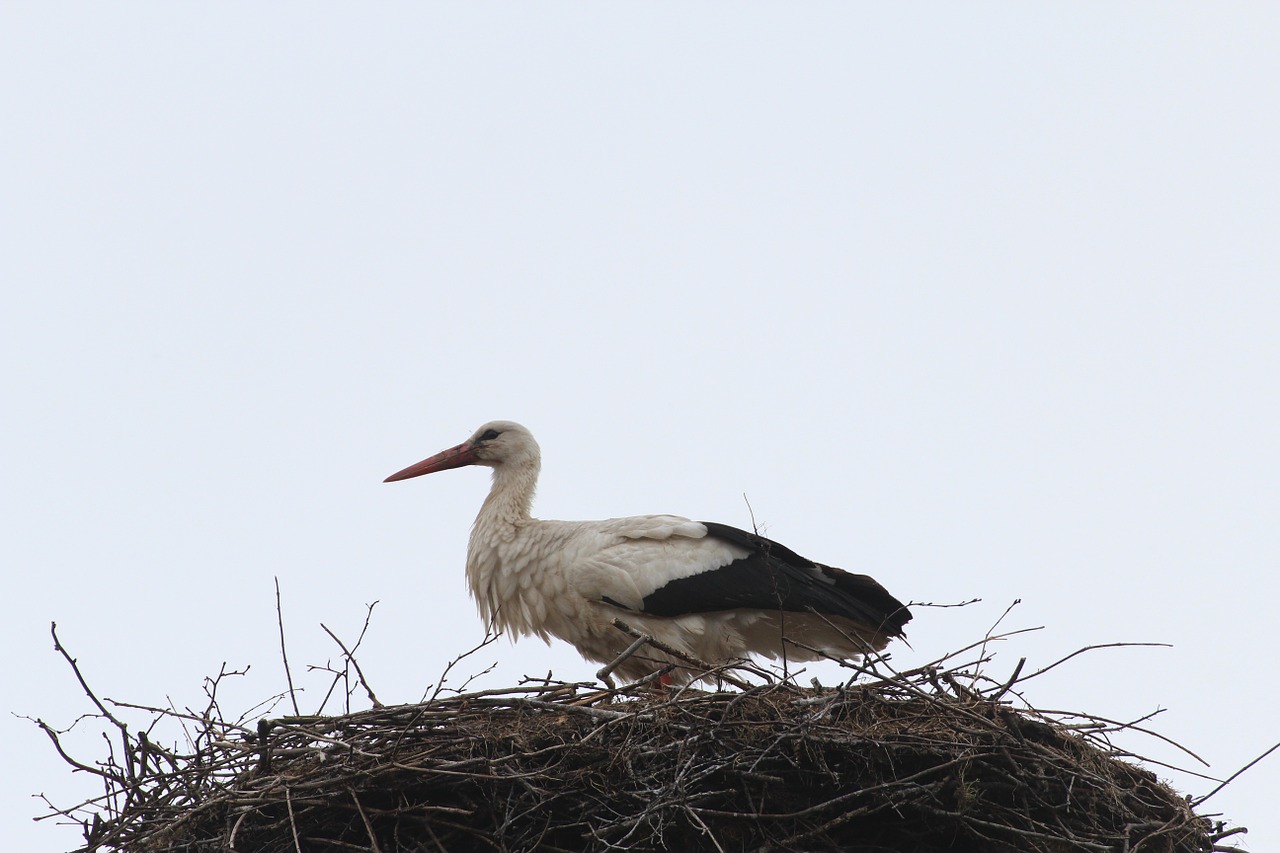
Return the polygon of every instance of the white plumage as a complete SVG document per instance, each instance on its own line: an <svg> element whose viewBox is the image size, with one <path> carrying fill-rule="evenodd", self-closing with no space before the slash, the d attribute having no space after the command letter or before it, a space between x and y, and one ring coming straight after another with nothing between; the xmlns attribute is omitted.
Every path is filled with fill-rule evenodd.
<svg viewBox="0 0 1280 853"><path fill-rule="evenodd" d="M588 659L608 664L632 642L611 623L617 617L670 646L705 661L717 663L755 653L775 658L784 653L791 660L811 660L821 653L846 658L883 648L911 617L909 611L871 578L808 561L777 543L734 528L666 514L591 521L537 520L529 514L540 468L540 450L530 431L512 421L493 421L479 428L467 441L390 476L388 482L468 465L484 465L493 469L493 484L472 527L466 569L469 588L485 621L515 635L536 635L549 642L552 635L572 644ZM635 680L674 660L647 648L624 662L616 672ZM672 680L685 682L691 673L677 669Z"/></svg>

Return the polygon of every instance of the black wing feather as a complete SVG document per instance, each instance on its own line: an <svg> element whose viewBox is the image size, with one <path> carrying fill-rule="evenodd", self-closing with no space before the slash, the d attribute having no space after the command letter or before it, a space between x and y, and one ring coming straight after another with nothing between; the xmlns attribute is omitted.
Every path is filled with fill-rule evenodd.
<svg viewBox="0 0 1280 853"><path fill-rule="evenodd" d="M669 616L737 609L779 610L797 612L812 611L823 615L843 617L873 627L890 636L900 636L904 625L911 619L910 611L872 578L814 562L767 538L723 524L704 522L710 536L744 547L751 552L746 556L718 569L671 581L644 598L641 610L652 615Z"/></svg>

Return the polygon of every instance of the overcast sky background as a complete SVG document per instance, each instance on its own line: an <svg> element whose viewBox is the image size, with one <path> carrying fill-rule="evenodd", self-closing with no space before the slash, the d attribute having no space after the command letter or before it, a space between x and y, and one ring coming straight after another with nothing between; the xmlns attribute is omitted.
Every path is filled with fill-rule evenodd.
<svg viewBox="0 0 1280 853"><path fill-rule="evenodd" d="M1006 628L1045 627L1002 644L992 672L1045 665L1087 644L1137 640L1174 646L1092 652L1027 685L1033 703L1129 720L1165 708L1152 725L1229 775L1276 741L1280 540L1280 168L1280 7L1273 4L453 4L6 4L0 14L0 216L4 638L1 809L11 850L74 848L79 830L32 823L41 791L65 806L98 788L68 771L24 713L64 726L91 708L49 639L50 620L101 695L146 704L202 705L201 681L225 662L250 674L223 687L230 717L283 689L272 577L280 578L290 655L308 705L318 704L324 681L301 670L338 657L320 622L352 641L371 602L379 601L359 660L383 702L413 702L483 632L462 582L467 530L489 483L475 468L387 486L380 480L500 417L525 422L544 446L537 514L572 519L666 511L749 527L746 496L763 531L811 558L874 575L903 600L980 603L964 609L920 609L894 662L914 666L978 639L1016 598ZM1248 850L1280 849L1280 758L1272 757L1205 804L1250 828ZM503 661L485 684L510 684L526 673L590 680L594 669L565 646L528 641L484 651L465 670ZM1192 763L1157 742L1132 739L1123 746L1184 766ZM1161 770L1184 793L1202 795L1215 783ZM106 749L92 729L70 739L86 760Z"/></svg>

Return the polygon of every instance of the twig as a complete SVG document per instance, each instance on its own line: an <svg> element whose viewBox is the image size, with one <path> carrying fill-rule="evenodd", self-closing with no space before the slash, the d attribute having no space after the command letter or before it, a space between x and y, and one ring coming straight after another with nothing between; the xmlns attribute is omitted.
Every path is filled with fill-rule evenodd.
<svg viewBox="0 0 1280 853"><path fill-rule="evenodd" d="M942 603L915 601L911 601L905 606L910 607L922 607L943 609L965 607L982 601L981 598L976 597L964 601L947 603Z"/></svg>
<svg viewBox="0 0 1280 853"><path fill-rule="evenodd" d="M1115 642L1111 643L1089 645L1079 649L1063 657L1047 666L1035 671L1014 683L1023 683L1047 672L1073 658L1088 651L1110 648L1139 647L1159 647L1170 648L1172 644L1149 642Z"/></svg>
<svg viewBox="0 0 1280 853"><path fill-rule="evenodd" d="M980 657L986 658L986 641L993 637L993 633L1014 608L1021 603L1021 598L1015 598L1013 602L1007 607L1001 615L991 626L986 632L985 637L981 645Z"/></svg>
<svg viewBox="0 0 1280 853"><path fill-rule="evenodd" d="M228 850L232 851L236 851L235 843L237 835L242 824L248 816L250 812L246 809L237 818L230 832L228 839Z"/></svg>
<svg viewBox="0 0 1280 853"><path fill-rule="evenodd" d="M360 684L364 687L373 707L378 708L383 707L366 680L362 671L352 651L349 651L339 638L326 626L322 622L321 627L341 648L346 658L355 669ZM369 605L364 626L354 648L358 648L367 630L373 609L378 602Z"/></svg>
<svg viewBox="0 0 1280 853"><path fill-rule="evenodd" d="M999 701L1011 688L1018 680L1019 675L1026 663L1026 658L1022 656L1019 660L1012 674L1007 681L996 690L989 694L988 697L991 701Z"/></svg>
<svg viewBox="0 0 1280 853"><path fill-rule="evenodd" d="M303 853L299 838L292 798L289 787L286 784L284 791L291 832L295 848L296 853Z"/></svg>
<svg viewBox="0 0 1280 853"><path fill-rule="evenodd" d="M648 643L652 638L647 635L642 635L634 640L622 653L604 667L597 671L596 677L603 682L612 690L615 686L611 677L616 668L633 655L637 651Z"/></svg>
<svg viewBox="0 0 1280 853"><path fill-rule="evenodd" d="M349 787L348 790L364 824L367 833L374 853L381 853L377 838L372 825L354 789Z"/></svg>
<svg viewBox="0 0 1280 853"><path fill-rule="evenodd" d="M742 496L747 507L753 532L757 535L762 535L756 520L753 508L745 491Z"/></svg>
<svg viewBox="0 0 1280 853"><path fill-rule="evenodd" d="M503 634L502 630L495 629L489 624L482 640L470 649L456 656L447 663L429 697L424 694L422 702L434 702L440 695L445 688L450 673L457 664L497 641Z"/></svg>
<svg viewBox="0 0 1280 853"><path fill-rule="evenodd" d="M1211 797L1227 786L1232 781L1277 750L1280 749L1280 742L1278 742L1238 770L1207 794L1193 801L1193 805L1198 807Z"/></svg>
<svg viewBox="0 0 1280 853"><path fill-rule="evenodd" d="M704 673L710 673L718 669L716 666L672 647L661 641L632 627L620 619L614 618L611 623L618 629L638 640L642 640L654 648ZM751 685L724 672L720 672L717 676L742 690L751 690Z"/></svg>
<svg viewBox="0 0 1280 853"><path fill-rule="evenodd" d="M71 657L67 650L63 647L56 632L56 622L51 622L51 634L54 641L55 651L59 652L71 667L86 696L90 699L100 712L101 716L117 727L126 738L128 737L128 730L125 724L111 714L88 685L79 668L77 660Z"/></svg>
<svg viewBox="0 0 1280 853"><path fill-rule="evenodd" d="M295 716L300 714L290 667L287 656L282 614L280 586L278 576L274 578L275 582L276 607L280 641L280 650L289 690L288 690Z"/></svg>

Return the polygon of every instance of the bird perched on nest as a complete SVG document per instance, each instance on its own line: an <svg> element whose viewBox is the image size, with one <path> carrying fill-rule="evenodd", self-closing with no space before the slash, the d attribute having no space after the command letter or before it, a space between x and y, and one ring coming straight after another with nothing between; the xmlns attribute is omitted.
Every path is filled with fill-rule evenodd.
<svg viewBox="0 0 1280 853"><path fill-rule="evenodd" d="M825 655L847 659L884 648L912 617L908 609L872 578L816 563L769 539L730 526L669 515L649 515L593 521L538 520L530 512L541 464L539 444L525 427L510 421L494 421L481 426L468 440L387 477L386 483L473 464L492 468L492 487L472 527L466 566L467 581L483 618L494 627L518 635L555 636L575 646L586 659L608 664L626 651L633 641L612 623L618 618L666 645L700 660L718 664L752 654L809 661ZM620 677L638 680L676 659L649 647L621 662L616 670ZM686 682L697 673L678 669L665 681Z"/></svg>

